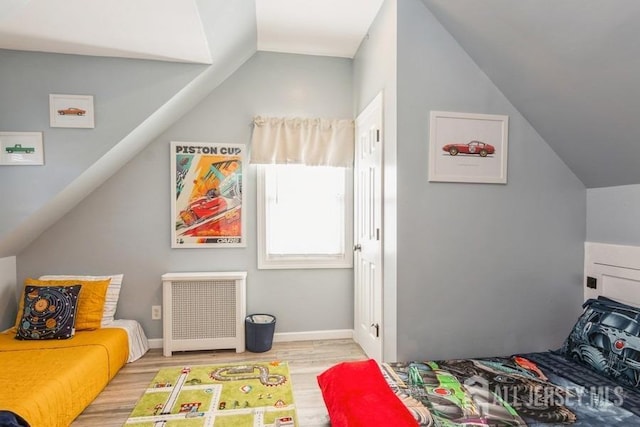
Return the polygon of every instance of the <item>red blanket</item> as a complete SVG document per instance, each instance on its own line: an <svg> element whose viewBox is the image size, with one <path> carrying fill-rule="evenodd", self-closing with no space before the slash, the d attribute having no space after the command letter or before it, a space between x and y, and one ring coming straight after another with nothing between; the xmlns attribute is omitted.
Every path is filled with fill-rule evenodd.
<svg viewBox="0 0 640 427"><path fill-rule="evenodd" d="M391 389L384 378L377 363L373 360L353 362L346 362L335 365L318 376L318 381L330 418L332 427L415 427L419 425L409 411Z"/></svg>

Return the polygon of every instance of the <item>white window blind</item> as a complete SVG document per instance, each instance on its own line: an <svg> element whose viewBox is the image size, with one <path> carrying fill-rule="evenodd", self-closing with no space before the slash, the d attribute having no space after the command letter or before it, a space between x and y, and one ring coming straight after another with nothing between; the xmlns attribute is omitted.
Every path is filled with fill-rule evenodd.
<svg viewBox="0 0 640 427"><path fill-rule="evenodd" d="M346 168L326 167L310 167L302 165L265 165L260 167L258 192L259 218L259 268L345 268L351 266L351 178Z"/></svg>
<svg viewBox="0 0 640 427"><path fill-rule="evenodd" d="M342 230L344 229L345 181L344 171L327 167L307 168L303 166L271 166L274 172L267 174L267 201L270 227L268 237L268 250L271 254L284 255L310 254L315 255L336 255L344 253L344 238Z"/></svg>

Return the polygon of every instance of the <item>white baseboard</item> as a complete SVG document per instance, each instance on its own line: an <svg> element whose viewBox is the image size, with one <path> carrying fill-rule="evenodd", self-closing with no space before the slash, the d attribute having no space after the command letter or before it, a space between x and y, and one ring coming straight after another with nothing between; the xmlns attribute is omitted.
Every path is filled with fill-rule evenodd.
<svg viewBox="0 0 640 427"><path fill-rule="evenodd" d="M159 338L155 339L148 339L149 345L150 348L153 349L163 348L163 340L162 338Z"/></svg>
<svg viewBox="0 0 640 427"><path fill-rule="evenodd" d="M353 339L354 331L350 329L345 330L324 330L316 331L294 332L275 333L273 341L276 342L284 342L303 341L318 340L341 339Z"/></svg>
<svg viewBox="0 0 640 427"><path fill-rule="evenodd" d="M345 329L341 330L324 330L316 331L294 332L275 333L273 340L275 342L287 342L302 341L319 340L342 339L353 339L354 331L350 329ZM160 338L148 340L150 348L154 349L163 347L163 339Z"/></svg>

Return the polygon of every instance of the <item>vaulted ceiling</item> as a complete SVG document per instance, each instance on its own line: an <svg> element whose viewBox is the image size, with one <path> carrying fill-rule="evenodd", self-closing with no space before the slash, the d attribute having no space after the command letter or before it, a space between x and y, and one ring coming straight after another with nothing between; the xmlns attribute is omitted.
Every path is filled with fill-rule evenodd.
<svg viewBox="0 0 640 427"><path fill-rule="evenodd" d="M640 183L640 24L640 2L633 0L527 0L523 1L503 0L421 0L495 84L582 181L589 188Z"/></svg>
<svg viewBox="0 0 640 427"><path fill-rule="evenodd" d="M421 0L427 7L588 188L640 183L640 42L640 3L636 0L481 0ZM0 48L125 57L200 63L208 64L228 41L218 36L233 34L229 29L221 32L219 26L225 24L215 19L217 9L228 7L227 0L71 0L1 0L0 5ZM258 50L352 57L383 0L243 0L255 4Z"/></svg>
<svg viewBox="0 0 640 427"><path fill-rule="evenodd" d="M218 39L221 33L216 26L224 24L216 19L221 10L230 7L227 0L3 0L0 3L0 48L102 56L109 56L211 64L217 45L226 41ZM255 10L258 50L344 57L353 57L384 0L241 0L242 8L251 2Z"/></svg>

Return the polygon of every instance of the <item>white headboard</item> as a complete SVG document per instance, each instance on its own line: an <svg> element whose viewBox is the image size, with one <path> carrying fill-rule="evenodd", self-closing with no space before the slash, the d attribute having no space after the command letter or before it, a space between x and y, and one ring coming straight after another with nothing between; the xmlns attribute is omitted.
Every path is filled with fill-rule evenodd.
<svg viewBox="0 0 640 427"><path fill-rule="evenodd" d="M17 310L17 305L18 297L16 296L17 290L17 281L16 256L10 257L0 258L0 331L11 326L15 323L15 314Z"/></svg>
<svg viewBox="0 0 640 427"><path fill-rule="evenodd" d="M585 242L585 299L594 298L601 295L635 306L640 306L640 247ZM588 278L596 278L595 289L588 287L589 283L594 281Z"/></svg>

